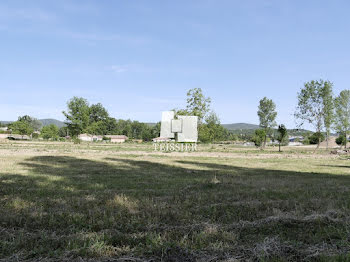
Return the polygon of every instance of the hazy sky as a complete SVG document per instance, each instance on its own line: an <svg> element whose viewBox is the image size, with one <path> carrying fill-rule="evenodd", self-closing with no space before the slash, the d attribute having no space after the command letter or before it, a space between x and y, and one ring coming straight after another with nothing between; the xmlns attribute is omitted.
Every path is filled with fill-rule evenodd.
<svg viewBox="0 0 350 262"><path fill-rule="evenodd" d="M15 120L20 115L28 114L38 118L53 118L64 120L61 110L65 110L67 100L74 96L82 96L92 103L101 102L113 117L150 122L160 121L161 110L185 107L186 90L197 87L202 88L205 94L213 99L212 107L220 117L222 123L246 122L258 124L257 109L258 101L265 96L274 100L278 110L278 122L287 124L288 128L295 127L293 115L296 104L296 94L305 81L322 78L334 81L335 93L350 87L350 20L348 16L350 1L284 1L184 0L114 0L103 0L89 1L85 0L33 1L1 0L0 5L0 120Z"/></svg>

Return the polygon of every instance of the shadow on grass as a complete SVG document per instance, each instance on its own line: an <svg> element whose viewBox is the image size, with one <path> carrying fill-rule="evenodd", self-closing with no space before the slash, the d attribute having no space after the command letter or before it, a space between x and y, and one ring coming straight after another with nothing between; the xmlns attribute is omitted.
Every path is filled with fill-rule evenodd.
<svg viewBox="0 0 350 262"><path fill-rule="evenodd" d="M113 257L132 256L167 261L192 261L198 259L225 259L238 253L244 259L268 256L295 258L306 254L310 249L322 244L336 254L344 252L343 245L349 245L346 234L349 229L344 220L349 218L342 213L349 214L349 192L338 190L343 186L350 186L350 177L255 168L247 168L200 161L177 161L166 164L134 159L106 158L100 161L64 156L41 156L30 158L19 164L28 171L28 175L0 173L0 257L12 259L11 255L17 254L23 259L51 258L98 257ZM339 210L333 214L309 220L304 218L311 214L328 214L329 209ZM279 252L266 254L268 249L275 248ZM316 249L319 254L324 250ZM266 243L266 239L275 240Z"/></svg>
<svg viewBox="0 0 350 262"><path fill-rule="evenodd" d="M346 169L350 168L350 165L319 165L323 167L338 168L348 168Z"/></svg>

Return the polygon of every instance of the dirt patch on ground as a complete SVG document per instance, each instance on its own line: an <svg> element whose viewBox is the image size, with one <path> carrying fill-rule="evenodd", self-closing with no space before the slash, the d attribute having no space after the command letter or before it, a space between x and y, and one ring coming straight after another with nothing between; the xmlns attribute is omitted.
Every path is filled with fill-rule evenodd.
<svg viewBox="0 0 350 262"><path fill-rule="evenodd" d="M339 146L336 142L336 137L332 136L333 137L329 137L328 142L328 148L339 148ZM322 142L320 144L321 149L322 148L327 148L327 142L326 140Z"/></svg>

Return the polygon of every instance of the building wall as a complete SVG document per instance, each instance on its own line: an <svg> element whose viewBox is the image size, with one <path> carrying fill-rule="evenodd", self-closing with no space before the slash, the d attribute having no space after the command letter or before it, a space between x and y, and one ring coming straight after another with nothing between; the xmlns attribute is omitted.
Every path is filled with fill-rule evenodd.
<svg viewBox="0 0 350 262"><path fill-rule="evenodd" d="M125 139L111 139L111 142L114 143L124 143L125 141Z"/></svg>
<svg viewBox="0 0 350 262"><path fill-rule="evenodd" d="M92 137L90 137L82 136L78 138L83 141L88 141L88 142L92 141Z"/></svg>

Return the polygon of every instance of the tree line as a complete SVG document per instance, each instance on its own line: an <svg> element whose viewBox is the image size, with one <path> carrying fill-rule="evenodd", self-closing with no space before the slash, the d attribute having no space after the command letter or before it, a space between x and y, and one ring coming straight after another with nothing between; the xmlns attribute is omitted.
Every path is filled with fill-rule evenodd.
<svg viewBox="0 0 350 262"><path fill-rule="evenodd" d="M347 139L350 129L350 90L342 90L337 97L333 94L333 82L321 80L307 81L297 94L298 103L294 115L299 127L307 123L313 126L315 130L314 134L308 137L309 142L317 144L316 149L319 148L321 141L325 138L327 142L327 149L330 135L332 130L341 135L337 138L337 143L342 144L346 147ZM265 97L259 102L258 113L261 129L256 130L252 140L257 146L266 147L267 136L271 136L273 128L277 125L275 120L277 115L275 102ZM287 138L287 133L283 124L278 126L276 138L280 145Z"/></svg>
<svg viewBox="0 0 350 262"><path fill-rule="evenodd" d="M152 125L136 121L126 120L118 120L110 116L108 112L101 103L94 104L90 105L86 99L79 97L74 97L67 102L67 111L63 111L63 113L66 118L65 122L66 126L65 128L68 135L74 137L78 136L79 134L86 133L96 135L114 135L112 134L124 135L134 139L141 139L145 141L149 141L153 138L158 136L160 131L160 124Z"/></svg>
<svg viewBox="0 0 350 262"><path fill-rule="evenodd" d="M57 139L68 136L76 138L79 134L86 133L96 135L110 135L114 134L125 135L133 139L140 139L147 141L159 136L160 130L160 122L154 125L128 120L118 120L110 116L108 112L101 103L91 104L83 97L74 97L67 102L67 110L62 112L66 118L64 127L59 129L54 124L41 128L41 122L29 116L23 116L9 125L13 133L24 135L34 135L33 132L41 130L41 136L46 139ZM343 90L336 98L333 93L333 82L321 80L307 81L297 94L298 102L294 116L298 123L298 128L307 123L314 127L316 132L308 137L308 141L316 143L318 148L325 135L327 142L332 130L340 134L336 142L346 145L350 127L350 90ZM230 140L238 140L238 135L228 130L221 125L219 117L211 108L211 99L205 96L201 88L194 88L187 92L186 108L180 109L173 109L177 115L191 115L198 116L198 123L199 141L204 142L210 142ZM263 149L266 145L269 139L277 140L280 146L288 143L288 133L285 125L276 123L277 112L275 102L265 97L259 101L258 113L260 129L255 130L253 134L244 138L253 142Z"/></svg>
<svg viewBox="0 0 350 262"><path fill-rule="evenodd" d="M101 103L91 104L84 98L80 97L73 97L67 103L67 110L62 112L66 119L64 127L60 128L53 124L43 127L40 121L32 117L28 116L19 117L17 121L10 124L9 126L13 134L28 135L28 136L37 137L40 129L40 136L45 139L57 140L68 136L73 138L85 133L104 136L107 135L125 135L133 139L141 139L144 141L148 141L160 136L160 122L153 124L147 124L136 121L117 119L110 116L107 110ZM187 104L185 109L173 109L177 115L191 115L198 116L199 121L198 126L199 136L199 140L203 142L210 142L226 140L234 140L238 137L231 133L220 124L220 120L216 113L210 109L211 102L210 98L204 96L202 89L197 88L187 91Z"/></svg>
<svg viewBox="0 0 350 262"><path fill-rule="evenodd" d="M66 131L72 136L76 136L82 133L86 133L98 135L121 134L128 136L130 138L141 139L145 141L149 141L154 138L159 137L160 133L160 122L152 126L147 124L129 120L117 120L109 116L108 111L100 103L90 105L86 99L77 97L73 97L67 104L67 111L62 111L66 119ZM234 137L231 133L220 124L219 117L210 109L211 99L204 96L202 89L196 88L187 91L187 105L185 109L173 109L177 115L193 115L198 117L199 140L203 142L210 142L233 139Z"/></svg>

